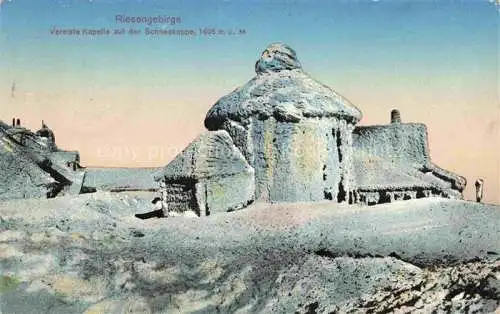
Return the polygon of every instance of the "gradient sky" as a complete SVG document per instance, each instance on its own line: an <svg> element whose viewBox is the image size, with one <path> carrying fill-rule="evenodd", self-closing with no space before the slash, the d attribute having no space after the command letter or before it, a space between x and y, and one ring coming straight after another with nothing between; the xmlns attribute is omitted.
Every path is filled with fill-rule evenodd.
<svg viewBox="0 0 500 314"><path fill-rule="evenodd" d="M305 71L346 97L363 112L362 125L388 123L390 109L399 108L404 121L422 122L428 126L431 155L436 164L467 177L466 198L473 198L473 182L479 177L485 178L485 201L499 203L500 196L499 171L500 156L499 113L499 8L489 1L225 1L75 1L5 0L0 8L0 120L10 121L12 117L20 117L25 126L37 130L42 119L55 131L58 147L79 151L84 166L163 166L202 131L205 113L218 99L254 77L254 63L268 44L277 41L285 42L296 50ZM117 24L114 16L118 14L133 16L181 16L182 23L171 28L185 29L214 28L226 30L246 30L243 35L181 37L169 36L56 36L49 34L52 28L118 29L123 27L141 29L149 26L141 24Z"/></svg>

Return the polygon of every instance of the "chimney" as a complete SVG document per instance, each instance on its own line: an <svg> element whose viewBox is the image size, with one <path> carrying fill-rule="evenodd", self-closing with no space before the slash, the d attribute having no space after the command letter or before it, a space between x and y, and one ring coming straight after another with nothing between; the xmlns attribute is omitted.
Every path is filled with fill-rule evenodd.
<svg viewBox="0 0 500 314"><path fill-rule="evenodd" d="M20 120L21 119L17 118L16 125L19 126L20 126Z"/></svg>
<svg viewBox="0 0 500 314"><path fill-rule="evenodd" d="M401 123L401 118L399 110L395 109L394 108L391 112L391 123Z"/></svg>
<svg viewBox="0 0 500 314"><path fill-rule="evenodd" d="M16 122L15 118L12 118L12 127L15 127L16 123Z"/></svg>

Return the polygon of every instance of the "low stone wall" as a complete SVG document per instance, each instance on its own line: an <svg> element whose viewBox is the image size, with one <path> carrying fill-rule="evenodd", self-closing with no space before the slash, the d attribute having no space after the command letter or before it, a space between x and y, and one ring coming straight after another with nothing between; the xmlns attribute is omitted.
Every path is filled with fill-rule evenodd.
<svg viewBox="0 0 500 314"><path fill-rule="evenodd" d="M429 188L406 188L408 189L390 190L358 190L357 192L359 203L367 205L373 205L387 203L391 203L396 201L407 200L430 197L441 197L454 198L437 189Z"/></svg>
<svg viewBox="0 0 500 314"><path fill-rule="evenodd" d="M83 185L86 189L94 189L98 191L110 191L114 192L127 191L154 191L158 190L158 185L153 178L155 174L163 168L85 168L86 173Z"/></svg>

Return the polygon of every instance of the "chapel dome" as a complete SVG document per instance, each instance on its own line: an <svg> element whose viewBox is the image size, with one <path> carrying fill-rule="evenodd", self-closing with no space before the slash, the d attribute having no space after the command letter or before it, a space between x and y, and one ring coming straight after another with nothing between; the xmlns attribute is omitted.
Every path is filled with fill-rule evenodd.
<svg viewBox="0 0 500 314"><path fill-rule="evenodd" d="M324 117L335 117L346 120L350 123L356 124L361 118L361 112L345 98L327 86L315 80L303 71L295 51L284 43L273 43L266 48L255 65L256 76L244 85L218 100L214 106L208 111L205 121L205 126L210 130L218 130L226 120L232 120L244 124L251 117L257 117L261 119L266 119L272 116L281 121L296 122L303 118Z"/></svg>

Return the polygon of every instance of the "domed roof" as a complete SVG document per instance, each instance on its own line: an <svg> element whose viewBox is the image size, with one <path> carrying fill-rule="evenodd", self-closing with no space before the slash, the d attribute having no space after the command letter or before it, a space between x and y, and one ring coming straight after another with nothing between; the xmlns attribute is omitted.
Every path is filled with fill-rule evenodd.
<svg viewBox="0 0 500 314"><path fill-rule="evenodd" d="M211 130L218 129L225 120L234 120L244 124L249 117L256 116L260 119L265 119L272 116L281 121L299 122L303 117L337 117L355 123L361 119L361 112L346 99L327 86L315 80L304 72L294 50L283 43L275 43L268 46L255 65L256 76L244 85L218 100L216 104L208 111L205 121L205 126Z"/></svg>

